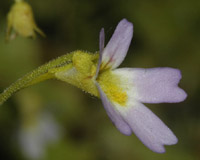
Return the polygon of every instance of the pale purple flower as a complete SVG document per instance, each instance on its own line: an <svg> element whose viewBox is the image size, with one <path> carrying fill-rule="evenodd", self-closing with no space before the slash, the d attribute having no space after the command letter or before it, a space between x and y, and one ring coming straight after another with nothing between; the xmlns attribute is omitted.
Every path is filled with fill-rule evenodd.
<svg viewBox="0 0 200 160"><path fill-rule="evenodd" d="M152 112L141 103L174 103L183 101L187 96L187 95L182 89L177 86L181 78L180 70L166 67L162 68L143 69L141 68L123 68L117 69L124 59L127 53L133 34L133 25L125 19L122 19L118 24L112 37L104 49L104 29L101 30L100 35L100 56L98 64L97 72L95 77L97 78L96 83L102 101L105 109L108 115L114 124L120 132L126 135L130 135L134 132L137 137L150 149L155 152L161 153L165 152L164 145L171 145L176 144L178 140L171 130ZM98 81L98 77L101 71L106 69L110 70L110 72L120 78L120 82L119 86L125 90L127 94L127 102L123 105L112 100L109 97L104 90L102 86Z"/></svg>

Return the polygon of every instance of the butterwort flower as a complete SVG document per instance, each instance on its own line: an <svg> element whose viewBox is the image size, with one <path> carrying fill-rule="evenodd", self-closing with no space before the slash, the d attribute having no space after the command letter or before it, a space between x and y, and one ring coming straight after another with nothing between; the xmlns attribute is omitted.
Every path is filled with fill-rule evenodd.
<svg viewBox="0 0 200 160"><path fill-rule="evenodd" d="M174 103L183 101L187 95L178 85L181 78L180 70L166 67L162 68L143 69L139 68L117 68L123 61L126 55L133 36L133 24L124 19L119 22L119 23L115 30L113 35L105 48L104 45L104 41L105 37L103 28L100 33L100 51L94 54L82 51L76 51L58 58L42 66L20 79L14 83L0 95L0 104L2 103L15 92L20 89L47 79L55 78L67 82L80 88L84 91L94 96L101 98L104 107L111 120L120 132L126 135L130 135L133 133L150 149L155 152L161 153L165 152L164 145L172 145L177 143L177 138L169 128L152 112L142 103Z"/></svg>
<svg viewBox="0 0 200 160"><path fill-rule="evenodd" d="M100 35L100 57L98 66L100 69L99 74L103 74L98 77L98 72L97 75L97 79L96 84L99 91L102 102L107 113L110 118L120 132L126 135L129 135L133 133L149 148L153 151L161 153L165 152L164 145L171 145L177 143L177 138L167 126L152 112L142 103L163 103L161 102L170 103L180 102L185 99L187 95L182 89L177 86L181 78L181 74L178 69L168 68L167 67L161 68L144 69L140 68L124 68L116 69L122 62L127 53L133 34L133 25L124 18L118 25L112 37L106 47L104 49L104 34L103 29ZM103 78L105 74L107 78Z"/></svg>
<svg viewBox="0 0 200 160"><path fill-rule="evenodd" d="M6 39L9 40L15 38L16 34L19 34L20 36L27 37L36 37L35 32L38 32L40 35L45 36L45 35L37 26L35 22L32 9L30 5L22 0L15 0L15 2L12 6L8 14L7 19L7 32ZM12 34L12 30L14 31Z"/></svg>

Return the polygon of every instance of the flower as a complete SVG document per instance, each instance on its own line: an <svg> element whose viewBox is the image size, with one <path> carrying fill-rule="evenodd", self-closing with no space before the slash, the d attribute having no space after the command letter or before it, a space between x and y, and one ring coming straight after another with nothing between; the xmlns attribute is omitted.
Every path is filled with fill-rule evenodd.
<svg viewBox="0 0 200 160"><path fill-rule="evenodd" d="M166 67L164 68L140 69L142 68L123 68L117 69L124 59L127 53L133 34L133 24L124 19L119 22L119 23L112 37L104 49L104 29L101 30L100 35L100 53L97 68L92 70L96 66L89 65L91 62L86 58L83 60L85 56L78 55L76 59L75 53L73 62L76 69L72 69L66 72L64 71L56 73L57 78L73 84L94 95L98 96L100 95L103 105L107 113L111 120L120 132L126 135L130 135L134 132L139 139L150 149L155 152L161 153L165 152L164 145L171 145L177 143L177 138L167 126L152 112L141 103L162 103L160 102L171 103L180 102L184 100L187 95L182 89L177 86L181 78L180 70ZM84 72L88 73L89 68L85 67L86 61L91 69L91 74L86 76L80 75L80 72L84 73Z"/></svg>
<svg viewBox="0 0 200 160"><path fill-rule="evenodd" d="M181 74L178 69L168 68L154 68L150 69L130 68L115 69L120 65L127 53L133 34L133 25L124 18L118 25L112 37L105 48L102 44L104 43L104 32L100 32L100 51L101 49L99 63L100 73L101 75L102 69L108 69L105 71L116 77L113 79L118 78L118 84L115 84L119 87L116 91L114 87L105 84L97 80L96 84L98 88L104 107L108 115L119 131L126 135L130 135L133 131L139 139L150 149L155 152L161 153L165 152L164 145L171 145L177 143L177 138L167 126L154 114L141 103L159 103L163 102L167 103L182 102L187 96L185 92L177 86L181 78ZM115 92L120 92L116 96Z"/></svg>
<svg viewBox="0 0 200 160"><path fill-rule="evenodd" d="M35 31L39 33L40 35L45 36L45 35L37 26L35 22L31 6L27 3L22 0L17 0L13 5L10 10L7 17L7 32L6 39L9 40L15 38L16 35L15 34L11 34L12 28L13 28L16 33L24 37L35 37Z"/></svg>
<svg viewBox="0 0 200 160"><path fill-rule="evenodd" d="M108 69L104 72L109 72L109 76L114 75L113 82L117 78L119 83L114 85L118 86L117 90L113 87L98 81L98 75L96 84L98 88L104 107L108 115L119 131L126 135L130 135L133 131L139 139L150 149L155 152L161 153L165 152L164 145L171 145L177 143L177 138L167 126L152 112L141 103L159 103L163 102L168 103L182 102L187 96L185 92L177 86L181 78L181 74L178 69L168 68L154 68L150 69L132 68L127 68L115 69L120 65L127 53L133 34L133 25L124 18L118 25L112 37L105 48L103 47L104 39L104 34L103 29L100 35L100 57L99 61L100 75L103 69ZM108 81L112 80L108 77ZM119 92L116 96L115 92Z"/></svg>
<svg viewBox="0 0 200 160"><path fill-rule="evenodd" d="M177 143L177 138L169 128L152 112L142 103L175 103L183 101L188 96L178 85L181 78L180 70L166 67L162 68L143 69L141 68L117 68L123 61L126 55L133 36L133 24L124 19L119 22L119 23L115 30L113 35L105 48L104 47L104 41L105 37L103 28L100 32L100 51L94 54L82 51L79 50L55 59L26 75L14 83L1 94L0 95L0 104L7 100L11 95L20 89L47 79L55 78L69 83L76 86L86 92L101 98L104 107L111 120L120 132L126 135L130 135L134 132L139 139L150 149L155 152L161 153L165 152L164 145L172 145Z"/></svg>

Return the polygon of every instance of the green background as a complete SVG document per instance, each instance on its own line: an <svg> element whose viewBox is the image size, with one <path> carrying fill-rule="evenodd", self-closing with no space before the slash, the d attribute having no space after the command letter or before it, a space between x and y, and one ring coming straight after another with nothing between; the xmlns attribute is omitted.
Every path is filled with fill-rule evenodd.
<svg viewBox="0 0 200 160"><path fill-rule="evenodd" d="M79 49L94 52L98 50L98 37L100 29L104 26L106 35L106 41L107 43L117 24L122 18L126 18L134 24L134 36L126 58L121 66L142 68L163 67L168 67L179 68L182 73L182 79L179 86L187 92L188 96L184 102L175 104L148 104L146 105L168 125L178 137L179 141L177 145L166 147L166 153L162 154L158 154L151 151L142 144L134 134L130 136L124 136L113 126L104 109L100 100L87 94L76 88L60 81L50 80L30 87L19 92L10 98L6 103L1 106L0 113L0 159L9 160L23 160L31 158L23 154L23 149L19 146L18 133L19 129L27 125L32 117L37 119L38 115L42 113L47 113L51 115L60 128L60 133L56 141L44 146L45 154L39 159L44 160L147 160L196 160L200 159L200 110L199 106L200 86L200 1L196 0L168 0L164 1L152 0L56 0L32 0L26 1L32 6L36 22L40 28L44 31L47 37L43 38L38 35L36 39L17 37L15 40L5 43L6 16L13 1L9 0L0 0L0 90L1 92L13 82L28 72L50 60L66 53Z"/></svg>

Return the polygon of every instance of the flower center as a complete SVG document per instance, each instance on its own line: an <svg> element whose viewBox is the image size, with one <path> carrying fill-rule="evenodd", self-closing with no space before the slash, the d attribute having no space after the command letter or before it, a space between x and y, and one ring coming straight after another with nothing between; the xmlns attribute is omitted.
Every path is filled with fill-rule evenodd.
<svg viewBox="0 0 200 160"><path fill-rule="evenodd" d="M97 82L99 83L102 88L102 89L110 100L119 104L122 106L125 106L128 98L127 94L120 85L121 81L120 82L120 77L112 73L112 71L108 70L104 72L99 74L98 79L97 77Z"/></svg>

